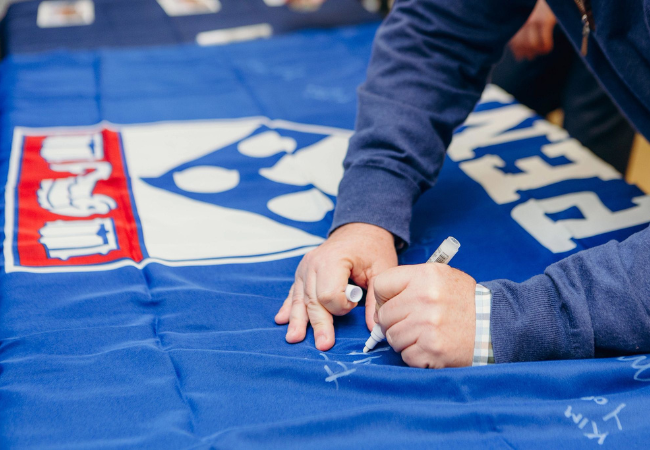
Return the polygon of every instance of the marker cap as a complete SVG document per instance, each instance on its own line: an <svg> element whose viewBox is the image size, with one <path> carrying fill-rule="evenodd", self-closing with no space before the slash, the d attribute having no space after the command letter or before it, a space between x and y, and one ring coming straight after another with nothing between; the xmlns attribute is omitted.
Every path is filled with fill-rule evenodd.
<svg viewBox="0 0 650 450"><path fill-rule="evenodd" d="M348 284L346 288L345 293L347 299L352 302L357 303L361 300L363 296L363 292L361 288L357 286L349 284Z"/></svg>
<svg viewBox="0 0 650 450"><path fill-rule="evenodd" d="M456 255L460 247L459 241L454 238L450 236L442 242L442 243L430 258L427 262L430 263L435 263L448 264L452 258Z"/></svg>

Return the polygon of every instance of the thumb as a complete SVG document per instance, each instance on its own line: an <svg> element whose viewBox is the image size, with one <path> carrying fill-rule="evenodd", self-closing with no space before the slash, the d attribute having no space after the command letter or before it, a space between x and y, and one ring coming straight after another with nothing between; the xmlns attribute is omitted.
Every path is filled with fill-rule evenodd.
<svg viewBox="0 0 650 450"><path fill-rule="evenodd" d="M374 292L374 278L369 280L366 298L365 309L365 314L366 322L369 332L373 329L375 325L374 317L376 313L376 302Z"/></svg>
<svg viewBox="0 0 650 450"><path fill-rule="evenodd" d="M369 330L373 330L375 323L374 317L376 313L376 305L377 301L375 295L374 285L376 277L378 276L391 268L395 267L395 262L388 259L379 261L372 267L372 272L376 274L369 279L368 284L365 309L366 323ZM382 305L384 300L382 298Z"/></svg>
<svg viewBox="0 0 650 450"><path fill-rule="evenodd" d="M376 309L380 308L384 304L405 290L410 280L409 270L408 266L401 266L392 268L385 271L373 279L373 295L376 302Z"/></svg>

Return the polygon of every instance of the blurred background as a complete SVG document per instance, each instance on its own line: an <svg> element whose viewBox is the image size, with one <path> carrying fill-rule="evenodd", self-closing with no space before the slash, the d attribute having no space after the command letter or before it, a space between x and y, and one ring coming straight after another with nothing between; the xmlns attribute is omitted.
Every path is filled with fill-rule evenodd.
<svg viewBox="0 0 650 450"><path fill-rule="evenodd" d="M650 192L650 143L632 128L609 100L583 65L555 22L549 9L544 17L544 1L540 1L529 22L534 22L537 27L546 20L549 36L548 43L540 48L526 47L526 26L522 29L509 45L502 60L495 70L491 81L515 96L518 101L533 109L553 123L567 129L569 133L626 176L627 181L637 185L646 192ZM323 7L327 0L264 0L268 6L288 5L296 11L314 11ZM386 16L394 0L358 0L366 10L380 17ZM0 0L0 17L4 18L11 4L25 2L30 0ZM13 37L11 31L5 27L0 39ZM2 47L7 55L7 42L1 42ZM286 25L287 30L291 30L291 25ZM594 105L598 105L594 113Z"/></svg>

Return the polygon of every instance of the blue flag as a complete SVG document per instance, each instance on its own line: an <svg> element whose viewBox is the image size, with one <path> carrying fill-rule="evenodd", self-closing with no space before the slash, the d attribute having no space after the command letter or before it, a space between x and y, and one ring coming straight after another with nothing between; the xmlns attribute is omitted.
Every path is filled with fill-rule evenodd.
<svg viewBox="0 0 650 450"><path fill-rule="evenodd" d="M326 238L356 109L355 87L364 80L375 25L311 32L229 46L83 51L11 56L2 63L1 183L6 186L2 223L4 238L0 298L0 447L228 448L541 447L642 447L649 437L650 360L643 356L595 360L512 364L436 371L408 368L385 343L369 355L361 352L368 335L362 306L335 320L337 344L327 353L315 350L311 330L304 342L293 345L284 342L285 329L272 320L287 294L301 256ZM445 237L453 234L463 246L452 264L481 281L499 277L522 281L567 255L642 230L650 221L649 198L555 126L549 124L496 88L488 88L466 125L458 129L437 185L416 204L412 227L413 245L401 255L401 263L423 263Z"/></svg>

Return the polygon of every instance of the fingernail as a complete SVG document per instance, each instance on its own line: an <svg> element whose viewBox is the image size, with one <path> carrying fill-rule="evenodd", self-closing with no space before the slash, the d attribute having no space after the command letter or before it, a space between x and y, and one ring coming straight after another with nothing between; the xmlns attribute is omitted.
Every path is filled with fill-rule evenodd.
<svg viewBox="0 0 650 450"><path fill-rule="evenodd" d="M326 341L325 337L321 335L316 338L316 346L322 346L325 342Z"/></svg>

